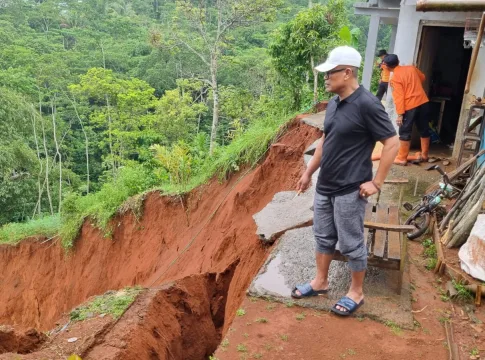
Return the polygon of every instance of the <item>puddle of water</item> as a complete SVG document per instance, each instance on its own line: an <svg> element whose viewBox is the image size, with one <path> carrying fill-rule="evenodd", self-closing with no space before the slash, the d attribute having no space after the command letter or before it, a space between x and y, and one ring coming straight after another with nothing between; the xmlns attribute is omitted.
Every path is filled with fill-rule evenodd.
<svg viewBox="0 0 485 360"><path fill-rule="evenodd" d="M277 254L267 266L265 273L261 274L255 281L254 285L260 292L265 293L269 293L274 294L279 296L288 297L291 295L291 290L285 283L285 277L280 273L279 268L282 261L281 254Z"/></svg>

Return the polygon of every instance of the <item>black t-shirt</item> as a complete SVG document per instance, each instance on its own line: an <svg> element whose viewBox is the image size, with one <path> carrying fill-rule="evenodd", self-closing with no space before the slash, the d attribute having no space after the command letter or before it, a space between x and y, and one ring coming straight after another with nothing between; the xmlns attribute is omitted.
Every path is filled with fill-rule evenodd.
<svg viewBox="0 0 485 360"><path fill-rule="evenodd" d="M332 196L345 195L358 189L362 183L372 180L372 165L371 156L376 143L396 135L396 132L381 102L372 94L361 85L357 90L341 102L338 96L333 98L327 106L324 127L325 138L323 146L323 151L316 191L321 195Z"/></svg>

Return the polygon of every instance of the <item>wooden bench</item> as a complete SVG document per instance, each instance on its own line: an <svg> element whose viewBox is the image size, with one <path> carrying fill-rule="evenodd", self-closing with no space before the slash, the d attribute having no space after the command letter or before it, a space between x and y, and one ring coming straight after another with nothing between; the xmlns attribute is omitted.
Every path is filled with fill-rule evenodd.
<svg viewBox="0 0 485 360"><path fill-rule="evenodd" d="M402 285L402 281L404 270L406 251L407 253L406 240L403 233L413 230L413 226L404 225L400 225L398 206L390 206L383 204L373 204L369 203L366 208L364 227L365 240L368 252L368 265L376 267L399 271L399 278L397 286L397 291L400 295ZM338 249L338 242L334 260L347 261L346 257L342 255Z"/></svg>

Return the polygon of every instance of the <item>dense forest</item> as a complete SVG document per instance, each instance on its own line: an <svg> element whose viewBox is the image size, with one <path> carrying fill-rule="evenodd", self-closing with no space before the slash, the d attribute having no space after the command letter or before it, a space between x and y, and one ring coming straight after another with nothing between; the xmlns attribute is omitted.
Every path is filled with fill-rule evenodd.
<svg viewBox="0 0 485 360"><path fill-rule="evenodd" d="M12 242L33 232L55 233L60 229L66 247L71 245L83 220L89 216L109 233L106 227L110 218L128 198L152 189L181 194L216 174L223 176L239 169L240 164L258 161L277 132L293 113L310 109L315 102L327 96L312 69L314 65L323 60L332 46L351 43L364 53L368 23L368 17L353 15L353 1L259 0L5 0L0 3L0 224L0 242ZM378 47L386 47L389 41L389 29L383 26L380 31Z"/></svg>

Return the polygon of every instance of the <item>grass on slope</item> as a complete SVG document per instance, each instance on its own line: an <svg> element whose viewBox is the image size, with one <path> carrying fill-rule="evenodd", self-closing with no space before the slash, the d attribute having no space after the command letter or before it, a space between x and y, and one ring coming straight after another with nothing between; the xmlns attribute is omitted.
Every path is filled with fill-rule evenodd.
<svg viewBox="0 0 485 360"><path fill-rule="evenodd" d="M58 233L60 226L60 219L58 215L48 216L30 221L25 223L15 223L7 224L0 228L0 244L15 244L26 238L34 236L41 236L50 237L54 236Z"/></svg>
<svg viewBox="0 0 485 360"><path fill-rule="evenodd" d="M144 195L151 189L156 189L165 194L179 194L187 192L206 182L216 174L220 180L239 170L240 166L249 165L254 165L262 159L270 144L281 134L289 120L295 118L280 114L253 121L243 133L226 146L218 148L214 155L202 167L200 171L192 176L188 185L183 187L164 184L160 186L153 172L140 166L123 168L115 180L104 184L99 192L84 196L72 194L64 199L61 217L48 217L22 224L9 224L0 228L0 242L9 243L15 243L26 237L42 234L48 236L53 236L59 231L63 246L68 249L72 248L85 219L90 218L93 224L104 232L106 236L110 236L113 230L110 225L110 221L117 213L131 211L141 216Z"/></svg>
<svg viewBox="0 0 485 360"><path fill-rule="evenodd" d="M116 319L122 316L123 314L134 301L143 289L140 287L135 287L133 288L126 288L123 290L117 291L108 291L103 295L95 297L92 301L77 308L71 311L70 316L70 320L75 322L77 321L81 321L103 314L109 314Z"/></svg>

